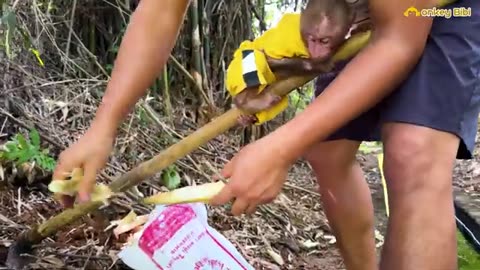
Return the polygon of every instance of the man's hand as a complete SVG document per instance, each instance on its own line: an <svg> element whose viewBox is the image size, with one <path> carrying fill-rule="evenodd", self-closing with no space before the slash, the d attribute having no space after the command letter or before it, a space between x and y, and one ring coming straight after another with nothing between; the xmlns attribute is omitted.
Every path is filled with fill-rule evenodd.
<svg viewBox="0 0 480 270"><path fill-rule="evenodd" d="M53 176L53 180L65 180L68 174L71 173L74 168L83 168L84 172L84 177L80 185L79 194L79 200L83 202L89 201L89 196L92 191L96 181L96 173L104 167L112 149L114 139L114 135L106 132L107 130L92 126L80 139L60 154L57 166L54 171ZM61 196L60 201L64 207L71 207L73 204L74 198L67 196Z"/></svg>
<svg viewBox="0 0 480 270"><path fill-rule="evenodd" d="M264 204L273 201L279 193L286 179L287 173L291 163L279 156L279 151L271 151L273 150L265 139L260 139L248 145L241 149L224 168L221 173L223 177L229 179L227 184L219 194L210 201L210 205L223 205L234 199L234 202L231 211L233 215L250 214L254 213L258 204Z"/></svg>

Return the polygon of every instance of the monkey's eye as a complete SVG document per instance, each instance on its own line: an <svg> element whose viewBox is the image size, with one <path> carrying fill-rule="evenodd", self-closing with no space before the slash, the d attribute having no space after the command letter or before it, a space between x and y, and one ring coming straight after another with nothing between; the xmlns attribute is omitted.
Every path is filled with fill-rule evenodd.
<svg viewBox="0 0 480 270"><path fill-rule="evenodd" d="M316 43L323 44L325 45L330 43L330 38L326 37L321 37L321 38L310 36L310 41Z"/></svg>
<svg viewBox="0 0 480 270"><path fill-rule="evenodd" d="M330 38L322 38L318 40L318 42L324 44L328 44L330 40L328 39Z"/></svg>

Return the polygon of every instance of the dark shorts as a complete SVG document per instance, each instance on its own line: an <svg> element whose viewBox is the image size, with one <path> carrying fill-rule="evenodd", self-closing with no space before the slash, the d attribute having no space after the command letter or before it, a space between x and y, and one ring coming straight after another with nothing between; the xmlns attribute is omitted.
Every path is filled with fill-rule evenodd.
<svg viewBox="0 0 480 270"><path fill-rule="evenodd" d="M477 129L478 117L480 109L480 0L461 0L444 8L463 7L472 7L472 17L435 18L431 32L423 56L408 78L389 96L372 108L332 134L327 140L348 139L358 141L380 141L380 126L386 122L400 122L414 124L452 133L458 136L462 140L456 156L460 159L467 159L472 158ZM317 78L315 96L319 95L327 85L331 82L346 63L341 63L334 71Z"/></svg>

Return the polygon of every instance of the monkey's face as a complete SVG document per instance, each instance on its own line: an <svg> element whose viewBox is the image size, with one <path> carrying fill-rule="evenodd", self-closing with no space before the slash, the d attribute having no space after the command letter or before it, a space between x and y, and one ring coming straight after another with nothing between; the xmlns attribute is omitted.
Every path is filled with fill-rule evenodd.
<svg viewBox="0 0 480 270"><path fill-rule="evenodd" d="M334 23L329 17L324 16L315 22L304 23L301 28L302 38L307 48L311 58L328 59L344 41L349 28L344 25L346 23Z"/></svg>

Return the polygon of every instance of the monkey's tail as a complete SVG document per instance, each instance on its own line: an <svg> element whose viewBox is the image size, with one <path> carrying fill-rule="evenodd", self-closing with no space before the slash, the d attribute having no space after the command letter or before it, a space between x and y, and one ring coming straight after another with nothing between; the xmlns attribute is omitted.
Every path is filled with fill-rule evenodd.
<svg viewBox="0 0 480 270"><path fill-rule="evenodd" d="M455 215L456 223L457 227L463 236L476 252L480 254L480 225L468 212L468 211L461 207L457 201L454 201Z"/></svg>

